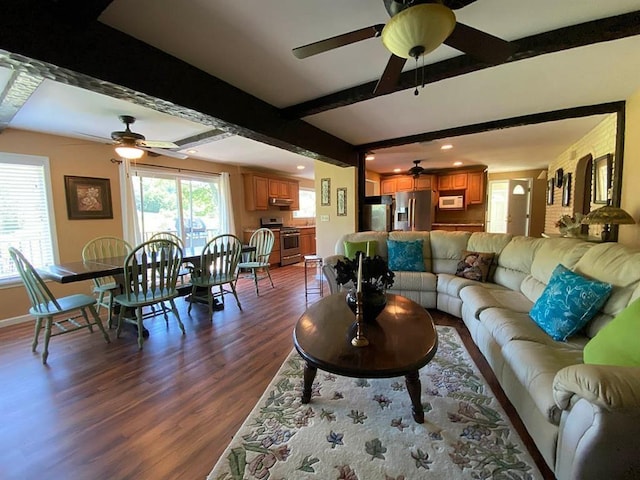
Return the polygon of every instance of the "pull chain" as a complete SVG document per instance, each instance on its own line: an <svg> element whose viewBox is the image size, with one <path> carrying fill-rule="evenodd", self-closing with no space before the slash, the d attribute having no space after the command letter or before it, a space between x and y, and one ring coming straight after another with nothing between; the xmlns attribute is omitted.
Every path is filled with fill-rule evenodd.
<svg viewBox="0 0 640 480"><path fill-rule="evenodd" d="M414 71L415 73L415 87L414 94L415 96L419 95L418 86L418 56L416 56L415 59L416 67Z"/></svg>

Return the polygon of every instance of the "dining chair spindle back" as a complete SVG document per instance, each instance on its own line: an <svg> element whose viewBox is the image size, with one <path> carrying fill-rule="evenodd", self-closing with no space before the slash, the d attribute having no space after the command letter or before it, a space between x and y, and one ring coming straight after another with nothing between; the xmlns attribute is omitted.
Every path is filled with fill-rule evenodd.
<svg viewBox="0 0 640 480"><path fill-rule="evenodd" d="M172 241L159 239L145 242L135 247L124 261L124 292L116 296L114 301L121 306L119 314L116 334L119 338L126 310L135 309L135 314L138 330L138 343L139 349L143 349L143 307L147 307L168 302L183 334L185 334L185 330L174 301L178 294L176 286L179 270L182 264L183 256L182 250L178 244ZM163 307L164 319L168 320L167 314Z"/></svg>
<svg viewBox="0 0 640 480"><path fill-rule="evenodd" d="M271 284L272 288L275 288L269 270L269 259L274 245L275 237L273 231L267 228L260 228L253 233L249 241L249 245L255 247L255 251L249 253L247 261L240 262L238 266L239 271L243 269L251 270L251 277L253 278L256 292L256 295L259 295L259 280L268 278ZM263 270L266 274L261 277L259 275L259 270Z"/></svg>

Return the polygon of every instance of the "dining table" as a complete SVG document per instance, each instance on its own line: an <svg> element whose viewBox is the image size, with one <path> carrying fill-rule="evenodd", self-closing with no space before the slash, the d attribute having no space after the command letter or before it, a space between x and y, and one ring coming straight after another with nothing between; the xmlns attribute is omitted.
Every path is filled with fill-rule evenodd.
<svg viewBox="0 0 640 480"><path fill-rule="evenodd" d="M96 260L80 260L48 265L37 269L39 273L43 278L63 284L84 281L107 276L113 276L122 285L124 282L124 265L126 256L113 257ZM188 247L183 249L183 263L190 263L196 266L199 266L202 247L193 248ZM187 301L190 301L191 285L187 284L177 286L179 296L187 296ZM243 245L241 251L243 255L255 252L256 247L251 245ZM224 306L220 302L215 308L219 310ZM145 328L145 336L149 335ZM193 301L197 301L194 297Z"/></svg>

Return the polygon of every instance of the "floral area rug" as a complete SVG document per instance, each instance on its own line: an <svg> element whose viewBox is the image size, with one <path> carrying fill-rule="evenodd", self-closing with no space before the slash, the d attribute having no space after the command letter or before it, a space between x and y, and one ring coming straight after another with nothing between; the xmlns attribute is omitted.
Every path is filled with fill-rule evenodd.
<svg viewBox="0 0 640 480"><path fill-rule="evenodd" d="M378 480L439 479L538 479L542 477L509 420L465 349L457 332L452 327L438 327L439 345L435 358L420 371L423 404L425 408L425 424L417 424L412 418L410 401L403 377L371 380L342 377L318 370L311 403L304 405L300 402L304 362L295 350L291 353L210 474L207 480L296 479Z"/></svg>

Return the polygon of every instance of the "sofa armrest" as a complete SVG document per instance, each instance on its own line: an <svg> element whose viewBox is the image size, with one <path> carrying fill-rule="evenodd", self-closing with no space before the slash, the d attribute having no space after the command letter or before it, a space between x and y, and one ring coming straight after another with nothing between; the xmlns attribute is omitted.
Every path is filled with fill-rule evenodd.
<svg viewBox="0 0 640 480"><path fill-rule="evenodd" d="M640 368L634 367L623 367L603 365L580 364L563 368L556 374L553 385L553 394L557 405L564 410L568 409L578 398L582 398L607 411L640 409Z"/></svg>
<svg viewBox="0 0 640 480"><path fill-rule="evenodd" d="M346 258L342 255L333 255L323 258L323 264L322 269L324 276L327 281L329 288L330 293L336 293L341 291L341 286L337 282L335 267L337 261Z"/></svg>

